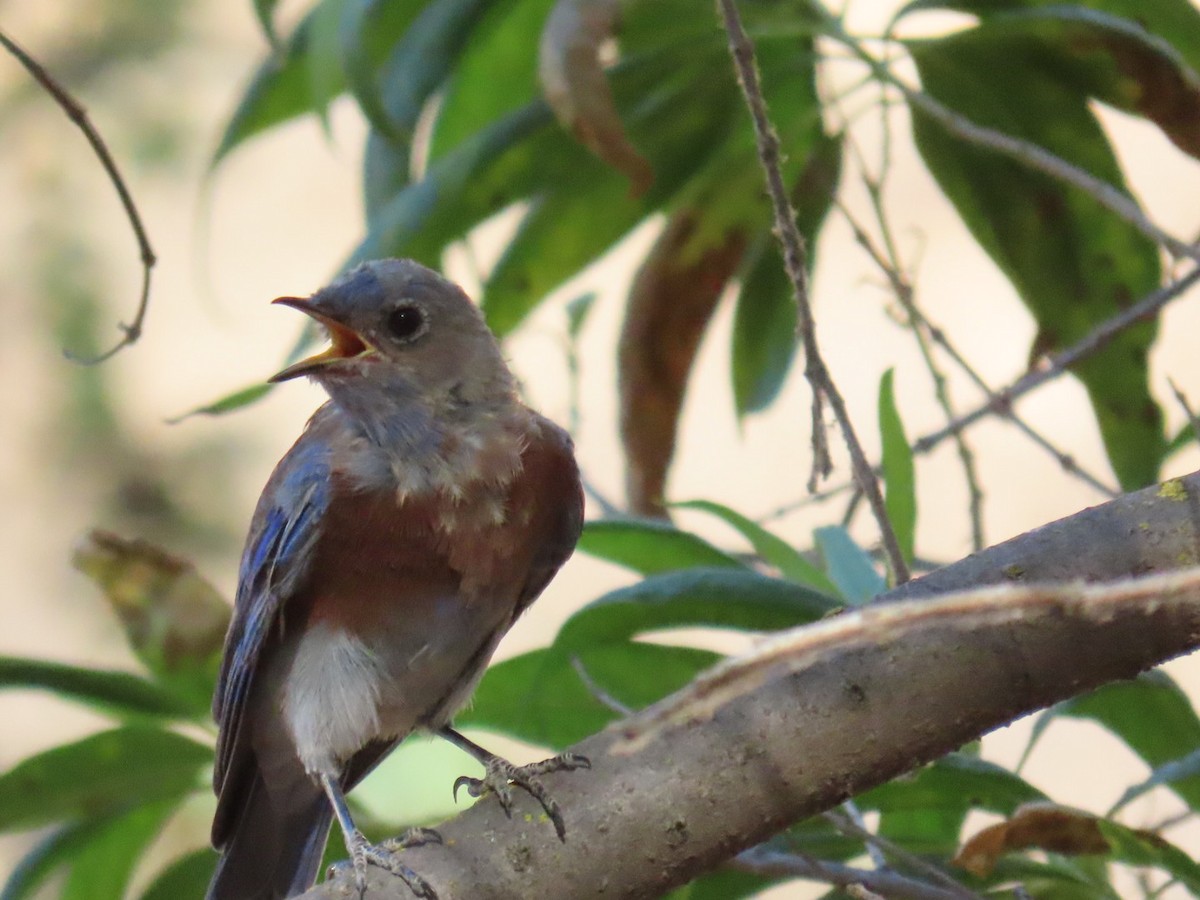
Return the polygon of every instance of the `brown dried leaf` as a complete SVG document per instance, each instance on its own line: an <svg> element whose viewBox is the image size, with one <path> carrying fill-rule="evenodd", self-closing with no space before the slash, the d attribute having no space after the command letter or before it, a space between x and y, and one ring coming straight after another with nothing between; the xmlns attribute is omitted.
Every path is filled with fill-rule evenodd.
<svg viewBox="0 0 1200 900"><path fill-rule="evenodd" d="M1200 158L1200 86L1195 79L1195 74L1185 69L1144 43L1127 37L1111 36L1103 40L1103 46L1111 55L1122 74L1131 81L1136 95L1131 104L1136 111L1156 124L1179 149L1195 158Z"/></svg>
<svg viewBox="0 0 1200 900"><path fill-rule="evenodd" d="M987 827L966 842L951 862L978 877L985 877L993 871L1001 856L1008 852L1027 849L1038 849L1066 855L1103 854L1110 852L1111 847L1099 828L1099 819L1092 814L1047 802L1024 804L1006 821Z"/></svg>
<svg viewBox="0 0 1200 900"><path fill-rule="evenodd" d="M191 563L169 554L145 541L126 539L111 533L97 530L90 533L74 550L72 564L97 584L120 619L134 651L152 671L168 674L208 668L221 649L231 610L215 588L195 571Z"/></svg>
<svg viewBox="0 0 1200 900"><path fill-rule="evenodd" d="M615 105L612 93L600 59L602 45L612 37L616 27L618 12L618 0L558 0L549 14L542 32L539 51L539 74L546 100L559 120L586 147L606 163L629 177L633 196L641 196L653 181L653 172L648 162L629 141Z"/></svg>
<svg viewBox="0 0 1200 900"><path fill-rule="evenodd" d="M667 473L673 456L678 420L688 379L698 346L722 291L742 259L747 237L742 229L729 230L702 249L696 248L696 234L701 225L701 214L692 208L675 211L634 278L619 345L619 387L621 407L621 433L627 461L627 491L630 510L638 514L665 517L664 494Z"/></svg>

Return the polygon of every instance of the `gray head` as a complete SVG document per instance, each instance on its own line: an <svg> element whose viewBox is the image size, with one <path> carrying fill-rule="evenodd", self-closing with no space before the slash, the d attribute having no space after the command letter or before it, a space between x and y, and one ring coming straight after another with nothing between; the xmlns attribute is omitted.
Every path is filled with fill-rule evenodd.
<svg viewBox="0 0 1200 900"><path fill-rule="evenodd" d="M363 263L308 298L282 297L274 301L309 314L326 328L332 345L327 350L288 367L271 379L274 383L307 374L323 386L337 402L354 393L374 394L382 390L397 401L416 395L436 404L449 400L470 403L511 397L514 383L496 343L479 310L458 286L412 260L388 259Z"/></svg>

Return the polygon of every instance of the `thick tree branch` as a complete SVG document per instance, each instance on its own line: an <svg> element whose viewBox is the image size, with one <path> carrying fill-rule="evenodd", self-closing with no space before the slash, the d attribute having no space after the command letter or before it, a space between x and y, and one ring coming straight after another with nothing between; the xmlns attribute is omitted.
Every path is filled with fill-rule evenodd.
<svg viewBox="0 0 1200 900"><path fill-rule="evenodd" d="M885 595L887 601L772 638L749 657L724 663L684 691L571 748L590 756L594 769L545 779L565 812L568 832L565 845L524 797L509 822L493 800L485 800L439 829L447 843L406 852L404 859L447 898L654 897L777 833L789 824L924 763L1010 720L1108 681L1131 675L1200 645L1200 568L1179 569L1200 556L1200 476L1194 475L1099 506L999 545ZM383 872L371 872L369 897L408 897L402 883ZM347 883L337 880L308 892L309 899L346 897ZM1085 587L1081 579L1125 580ZM960 593L965 586L1014 582ZM1037 584L1047 578L1075 580L1069 584Z"/></svg>

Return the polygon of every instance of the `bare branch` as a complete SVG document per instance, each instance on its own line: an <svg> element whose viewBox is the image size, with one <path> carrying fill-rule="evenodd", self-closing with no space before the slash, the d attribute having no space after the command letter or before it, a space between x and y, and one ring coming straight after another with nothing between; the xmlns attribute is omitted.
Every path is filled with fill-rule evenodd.
<svg viewBox="0 0 1200 900"><path fill-rule="evenodd" d="M149 301L152 269L157 260L133 198L103 139L91 122L84 107L39 63L1 30L0 44L23 65L30 74L59 105L70 120L82 131L115 188L135 236L139 248L143 274L141 294L134 320L130 324L118 323L123 335L117 343L107 351L94 358L80 359L67 351L68 358L89 365L100 363L110 358L122 349L136 342L141 336Z"/></svg>
<svg viewBox="0 0 1200 900"><path fill-rule="evenodd" d="M860 885L877 894L895 900L962 900L964 893L939 887L887 870L866 870L782 852L759 846L744 852L735 858L732 865L744 871L766 876L797 878L821 882L844 888Z"/></svg>
<svg viewBox="0 0 1200 900"><path fill-rule="evenodd" d="M780 167L781 153L778 138L770 120L760 82L753 44L744 29L734 0L720 0L720 7L737 73L754 125L757 147L774 213L776 236L780 243L786 271L791 282L798 313L798 332L804 347L806 364L805 373L812 390L812 428L813 466L808 489L815 492L819 478L828 476L832 468L823 421L823 402L828 399L847 446L855 478L869 503L881 533L882 542L894 580L898 584L909 580L910 574L888 515L877 478L858 439L844 401L821 356L808 292L807 275L807 254L803 237L799 231Z"/></svg>
<svg viewBox="0 0 1200 900"><path fill-rule="evenodd" d="M914 453L927 452L950 436L989 415L1006 410L1018 398L1067 372L1069 368L1103 348L1119 333L1137 323L1152 318L1167 304L1185 292L1200 280L1200 266L1196 266L1186 275L1148 295L1140 301L1100 324L1085 337L1070 347L1052 356L1044 366L1028 372L1009 386L997 392L993 398L944 427L917 440L913 445Z"/></svg>
<svg viewBox="0 0 1200 900"><path fill-rule="evenodd" d="M772 639L747 656L719 665L693 686L571 748L593 760L591 771L545 778L567 820L567 843L560 843L529 800L519 797L511 820L488 798L439 828L446 844L407 850L404 859L440 892L457 900L657 896L776 834L786 826L924 763L1013 718L1117 678L1123 678L1200 645L1200 570L1174 568L1200 545L1200 473L1112 501L1007 542L887 593L886 600ZM406 897L404 885L381 871L369 873L371 897ZM348 883L338 878L307 893L308 900L341 898ZM1083 577L1126 580L1100 584L1042 582ZM967 584L1001 585L950 594ZM1168 572L1131 579L1141 572Z"/></svg>

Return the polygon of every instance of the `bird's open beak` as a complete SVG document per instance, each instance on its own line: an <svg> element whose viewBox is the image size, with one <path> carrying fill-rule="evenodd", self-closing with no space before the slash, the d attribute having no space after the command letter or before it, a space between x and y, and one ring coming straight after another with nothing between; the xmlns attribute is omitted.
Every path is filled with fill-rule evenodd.
<svg viewBox="0 0 1200 900"><path fill-rule="evenodd" d="M277 383L305 375L329 363L356 357L373 352L373 348L357 333L343 324L330 318L318 310L310 298L280 297L271 302L296 309L310 316L326 328L332 345L326 350L297 362L271 377L268 382Z"/></svg>

